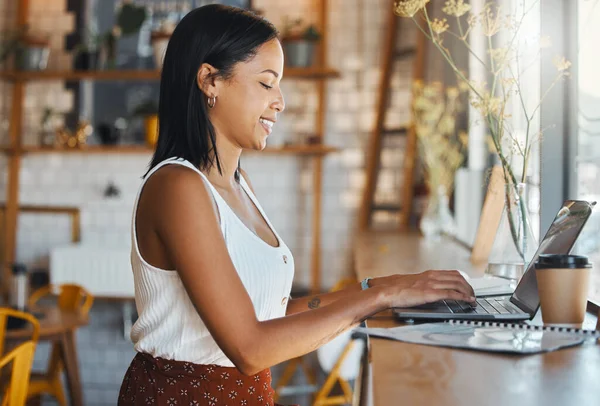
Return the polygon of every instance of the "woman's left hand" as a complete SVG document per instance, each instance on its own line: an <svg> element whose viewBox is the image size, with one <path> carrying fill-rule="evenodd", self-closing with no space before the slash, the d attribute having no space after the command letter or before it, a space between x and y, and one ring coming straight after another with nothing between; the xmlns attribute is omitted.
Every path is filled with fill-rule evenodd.
<svg viewBox="0 0 600 406"><path fill-rule="evenodd" d="M383 286L388 285L400 286L402 288L418 287L428 280L435 279L440 284L439 288L450 288L447 286L441 286L450 283L456 286L454 289L471 296L475 296L473 289L460 272L456 270L432 270L416 274L398 274L382 277L372 278L369 282L369 287Z"/></svg>

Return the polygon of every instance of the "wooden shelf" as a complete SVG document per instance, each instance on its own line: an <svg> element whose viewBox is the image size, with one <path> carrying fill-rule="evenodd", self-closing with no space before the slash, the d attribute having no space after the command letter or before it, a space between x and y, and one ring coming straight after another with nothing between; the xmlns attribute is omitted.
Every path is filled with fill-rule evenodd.
<svg viewBox="0 0 600 406"><path fill-rule="evenodd" d="M68 81L89 80L103 81L136 80L160 80L160 71L156 70L110 70L88 71L53 71L45 70L43 71L8 71L0 72L0 79L12 81L30 81L63 80ZM339 77L341 73L331 68L298 68L286 67L284 73L284 78L311 79L315 80Z"/></svg>
<svg viewBox="0 0 600 406"><path fill-rule="evenodd" d="M261 151L247 150L243 153L250 154L273 154L308 155L325 155L337 152L341 149L335 147L323 145L290 145L279 147L267 148Z"/></svg>
<svg viewBox="0 0 600 406"><path fill-rule="evenodd" d="M32 147L28 146L24 147L19 151L23 154L145 154L150 155L153 151L153 149L144 145L118 145L116 146L88 146L81 148L75 148L71 149L63 148L56 148ZM339 148L323 145L294 145L272 148L267 148L262 151L245 151L245 153L257 154L262 153L275 155L279 154L284 155L325 155L339 151ZM12 155L16 151L8 147L0 147L1 152Z"/></svg>
<svg viewBox="0 0 600 406"><path fill-rule="evenodd" d="M327 79L336 78L340 77L340 72L332 68L302 68L284 67L284 73L283 78L316 79Z"/></svg>
<svg viewBox="0 0 600 406"><path fill-rule="evenodd" d="M46 70L42 71L14 71L2 72L0 75L3 79L14 81L34 81L57 80L73 81L84 80L109 80L113 81L122 80L156 80L160 79L160 71L152 70L112 70L90 71L55 71Z"/></svg>
<svg viewBox="0 0 600 406"><path fill-rule="evenodd" d="M103 154L107 153L130 154L149 154L154 150L144 145L124 145L110 146L93 145L89 146L86 146L82 148L52 148L36 146L24 146L18 151L23 154ZM18 152L11 148L3 147L3 153L11 154Z"/></svg>

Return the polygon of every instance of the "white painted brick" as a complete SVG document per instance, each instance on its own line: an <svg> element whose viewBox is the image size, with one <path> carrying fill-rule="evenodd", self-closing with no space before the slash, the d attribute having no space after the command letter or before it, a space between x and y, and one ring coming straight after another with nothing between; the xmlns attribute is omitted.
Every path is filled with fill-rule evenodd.
<svg viewBox="0 0 600 406"><path fill-rule="evenodd" d="M364 86L368 88L371 87L375 87L379 85L381 73L379 67L368 67L363 76L364 80Z"/></svg>
<svg viewBox="0 0 600 406"><path fill-rule="evenodd" d="M348 183L350 188L357 190L355 189L361 190L364 186L366 182L366 176L364 172L364 171L359 170L355 170L348 173Z"/></svg>
<svg viewBox="0 0 600 406"><path fill-rule="evenodd" d="M340 91L333 91L329 96L329 101L328 106L331 112L343 111L345 104L345 98L344 100L345 93L344 93Z"/></svg>
<svg viewBox="0 0 600 406"><path fill-rule="evenodd" d="M360 118L359 122L360 128L363 131L369 131L374 128L375 118L375 112L373 111L362 111L360 114Z"/></svg>
<svg viewBox="0 0 600 406"><path fill-rule="evenodd" d="M360 202L361 196L358 194L354 192L350 191L345 191L340 197L340 203L342 207L350 209L358 209Z"/></svg>
<svg viewBox="0 0 600 406"><path fill-rule="evenodd" d="M346 132L352 131L355 127L356 121L354 115L347 113L338 113L332 119L333 124L334 122L335 127L341 131Z"/></svg>

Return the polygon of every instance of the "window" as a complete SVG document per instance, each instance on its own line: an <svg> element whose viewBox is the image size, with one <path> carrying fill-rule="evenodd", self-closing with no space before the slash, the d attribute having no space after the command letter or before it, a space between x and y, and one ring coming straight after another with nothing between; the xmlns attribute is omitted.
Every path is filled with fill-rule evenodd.
<svg viewBox="0 0 600 406"><path fill-rule="evenodd" d="M575 134L577 138L574 164L576 171L575 189L577 198L592 201L600 202L600 184L598 180L600 176L600 55L597 48L597 41L600 36L600 0L578 0L578 9L576 13L577 25L577 37L575 46L578 51L574 58L575 77L572 84L576 87L576 106L575 113L570 119L574 121ZM575 252L590 256L595 265L592 278L591 300L600 303L600 207L597 207L579 239Z"/></svg>

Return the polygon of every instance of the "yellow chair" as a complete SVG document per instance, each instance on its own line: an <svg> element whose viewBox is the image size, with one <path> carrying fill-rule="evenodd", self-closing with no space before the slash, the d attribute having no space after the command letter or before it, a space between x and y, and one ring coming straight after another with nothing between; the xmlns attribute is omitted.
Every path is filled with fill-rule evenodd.
<svg viewBox="0 0 600 406"><path fill-rule="evenodd" d="M352 401L353 392L349 383L340 374L341 369L344 362L354 349L355 341L350 339L342 351L328 375L323 386L316 391L313 406L336 405L350 404ZM315 374L305 362L305 358L301 356L288 361L280 379L275 386L275 402L282 396L282 392L294 375L298 367L300 366L308 381L312 387L316 387L316 378ZM347 278L336 283L330 292L339 291L351 285L359 283L353 278ZM343 395L331 397L329 396L337 381L342 389Z"/></svg>
<svg viewBox="0 0 600 406"><path fill-rule="evenodd" d="M84 314L88 314L92 306L94 298L85 288L75 284L62 284L57 286L53 285L48 285L39 289L32 293L28 301L28 306L33 309L37 304L39 300L46 296L51 295L58 291L58 307L63 310L72 311L80 311Z"/></svg>
<svg viewBox="0 0 600 406"><path fill-rule="evenodd" d="M35 349L39 336L39 322L33 315L8 308L0 308L0 354L3 353L7 321L9 316L28 321L32 326L31 340L22 343L0 358L0 370L12 362L12 368L11 377L8 385L3 392L4 394L2 404L4 406L21 406L25 404L28 388Z"/></svg>
<svg viewBox="0 0 600 406"><path fill-rule="evenodd" d="M84 316L88 314L92 306L94 298L88 291L79 285L71 284L63 284L58 286L50 285L41 288L35 291L30 297L28 304L30 308L34 308L39 300L58 291L57 304L61 310L72 311L80 311ZM47 372L43 374L36 373L32 374L31 382L29 386L28 395L28 399L45 393L54 397L61 406L66 406L67 404L61 378L64 367L61 358L60 350L57 344L53 343Z"/></svg>
<svg viewBox="0 0 600 406"><path fill-rule="evenodd" d="M30 323L32 327L31 340L37 343L39 336L39 321L32 314L12 309L13 308L0 307L0 355L4 354L4 349L5 337L8 319L8 317L11 317L24 320Z"/></svg>
<svg viewBox="0 0 600 406"><path fill-rule="evenodd" d="M12 370L10 382L4 396L3 406L24 406L26 401L30 376L36 345L34 341L30 340L19 345L14 349L0 359L0 369L4 368L8 363L12 362Z"/></svg>
<svg viewBox="0 0 600 406"><path fill-rule="evenodd" d="M329 343L319 349L317 354L330 352L337 353L337 348L341 350L324 383L317 393L312 406L340 405L353 404L353 391L348 379L356 379L359 373L360 357L364 349L364 343L360 342L352 338L352 331L348 331L337 337ZM342 390L342 394L332 396L331 393L337 382ZM319 361L323 369L325 369L325 363L319 356ZM353 364L356 363L356 370L354 370ZM329 345L332 348L324 348ZM345 365L346 360L350 363ZM351 378L346 377L349 374Z"/></svg>
<svg viewBox="0 0 600 406"><path fill-rule="evenodd" d="M346 359L352 366L353 358L356 360L358 354L362 354L364 344L360 341L357 345L357 340L352 338L352 331L346 331L334 339L317 350L319 361L323 369L325 369L325 363L321 356L328 352L340 352L339 354L334 364L330 370L323 385L317 392L312 406L341 405L352 404L353 394L352 387L344 375L347 371L344 370ZM331 290L332 293L358 283L353 277L339 281ZM331 392L337 382L342 390L342 395L331 396ZM336 347L340 348L344 348L338 351Z"/></svg>

